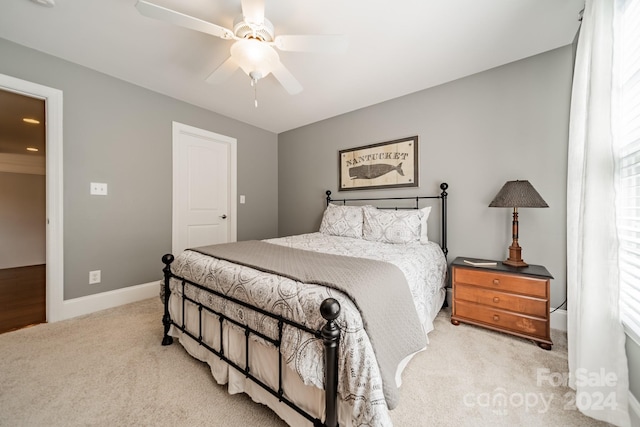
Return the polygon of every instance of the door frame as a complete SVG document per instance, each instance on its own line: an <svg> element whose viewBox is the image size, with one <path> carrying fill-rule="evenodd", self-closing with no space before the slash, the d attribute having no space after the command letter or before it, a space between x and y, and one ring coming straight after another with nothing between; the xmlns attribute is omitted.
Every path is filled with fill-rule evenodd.
<svg viewBox="0 0 640 427"><path fill-rule="evenodd" d="M178 229L177 218L177 199L175 195L178 190L177 185L177 174L180 168L177 166L178 158L178 152L181 135L188 135L207 140L212 140L220 143L224 143L229 146L228 167L228 186L227 190L229 213L229 242L236 242L237 236L237 139L174 121L172 123L172 162L173 167L172 184L172 249L174 257L180 254L176 253L176 245Z"/></svg>
<svg viewBox="0 0 640 427"><path fill-rule="evenodd" d="M45 101L46 135L46 216L47 220L46 235L46 318L47 322L54 322L64 319L62 314L64 299L64 264L63 203L63 91L2 74L0 74L0 89Z"/></svg>

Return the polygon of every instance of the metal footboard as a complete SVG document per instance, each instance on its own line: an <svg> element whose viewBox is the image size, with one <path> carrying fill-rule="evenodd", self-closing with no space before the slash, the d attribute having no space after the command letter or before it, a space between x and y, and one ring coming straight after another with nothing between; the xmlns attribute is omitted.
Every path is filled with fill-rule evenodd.
<svg viewBox="0 0 640 427"><path fill-rule="evenodd" d="M319 308L322 316L327 322L321 330L315 330L232 297L226 295L175 275L171 272L171 265L175 257L169 253L162 257L164 278L164 314L162 320L164 326L163 347L172 344L173 339L169 334L170 327L173 325L209 351L254 382L259 386L318 427L338 427L337 409L338 351L340 331L335 320L340 315L340 306L337 300L330 298L324 300ZM283 324L292 326L323 340L325 356L325 422L303 410L285 396L283 386L283 368L281 349ZM191 286L276 320L278 325L278 338L274 339L244 324L202 304L186 295L185 286ZM278 390L273 389L251 373L249 343L252 334L271 344L278 350ZM225 322L238 326L244 330L245 340L245 367L241 366L226 356L222 336ZM203 310L218 318L220 331L220 340L219 347L215 348L204 341L202 336L203 324ZM171 278L177 279L182 285L182 319L172 319L169 310L169 302L171 293L170 284ZM188 302L198 307L198 337L185 327L185 304Z"/></svg>

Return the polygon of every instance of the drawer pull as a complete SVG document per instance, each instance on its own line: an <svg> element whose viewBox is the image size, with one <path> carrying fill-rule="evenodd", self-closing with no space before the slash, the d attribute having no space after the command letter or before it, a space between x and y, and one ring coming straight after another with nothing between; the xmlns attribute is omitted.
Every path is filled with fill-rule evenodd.
<svg viewBox="0 0 640 427"><path fill-rule="evenodd" d="M494 303L498 303L500 302L500 298L498 297L494 297L493 300Z"/></svg>
<svg viewBox="0 0 640 427"><path fill-rule="evenodd" d="M493 284L497 286L501 283L500 282L499 279L493 279Z"/></svg>
<svg viewBox="0 0 640 427"><path fill-rule="evenodd" d="M500 320L500 316L496 314L493 315L493 320L497 322L498 321Z"/></svg>

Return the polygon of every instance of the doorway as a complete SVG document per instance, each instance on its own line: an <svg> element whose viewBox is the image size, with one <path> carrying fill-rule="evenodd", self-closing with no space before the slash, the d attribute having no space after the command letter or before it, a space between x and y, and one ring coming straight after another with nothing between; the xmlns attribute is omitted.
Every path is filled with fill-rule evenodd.
<svg viewBox="0 0 640 427"><path fill-rule="evenodd" d="M46 139L45 100L0 89L0 178L0 269L0 333L46 322Z"/></svg>
<svg viewBox="0 0 640 427"><path fill-rule="evenodd" d="M0 74L0 90L44 101L45 147L46 195L45 226L46 230L45 259L45 274L46 290L45 294L46 322L52 322L62 320L71 316L64 313L63 268L64 253L63 240L63 178L62 145L63 137L62 132L63 110L62 91L56 89L2 74Z"/></svg>

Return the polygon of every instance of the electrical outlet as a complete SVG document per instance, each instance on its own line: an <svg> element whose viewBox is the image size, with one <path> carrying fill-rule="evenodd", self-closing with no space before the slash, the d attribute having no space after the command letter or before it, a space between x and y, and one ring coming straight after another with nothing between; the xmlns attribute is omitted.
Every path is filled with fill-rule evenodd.
<svg viewBox="0 0 640 427"><path fill-rule="evenodd" d="M101 270L97 270L95 271L90 271L89 274L89 284L97 284L101 282Z"/></svg>

